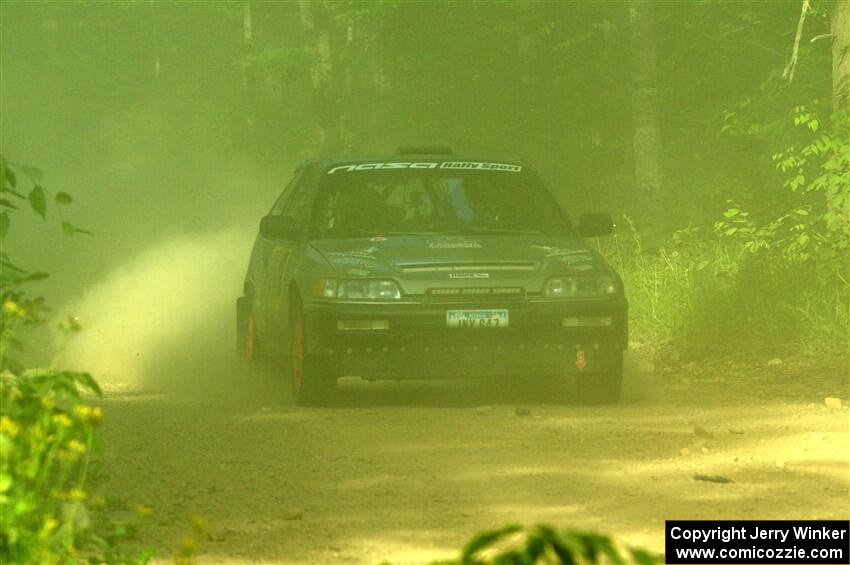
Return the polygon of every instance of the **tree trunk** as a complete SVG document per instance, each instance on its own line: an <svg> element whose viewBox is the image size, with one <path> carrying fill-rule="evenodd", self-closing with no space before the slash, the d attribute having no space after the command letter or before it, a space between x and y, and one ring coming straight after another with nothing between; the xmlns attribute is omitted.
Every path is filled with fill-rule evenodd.
<svg viewBox="0 0 850 565"><path fill-rule="evenodd" d="M539 62L535 65L534 56L534 36L540 24L539 4L531 1L520 1L515 3L516 13L516 45L518 61L519 85L515 92L515 100L514 117L516 121L516 135L522 137L534 121L538 97L534 88L536 80L533 69L539 68Z"/></svg>
<svg viewBox="0 0 850 565"><path fill-rule="evenodd" d="M351 109L354 103L353 96L353 65L355 29L353 20L349 19L346 26L345 42L342 65L343 69L343 96L344 108L338 111L339 142L344 151L350 150L354 142L353 124L351 122Z"/></svg>
<svg viewBox="0 0 850 565"><path fill-rule="evenodd" d="M163 144L164 124L162 81L161 77L162 63L160 49L160 42L158 28L158 24L155 10L153 0L149 0L148 5L150 20L154 78L153 82L154 128L154 133L157 150L161 152Z"/></svg>
<svg viewBox="0 0 850 565"><path fill-rule="evenodd" d="M307 41L306 50L310 59L310 71L315 112L316 125L312 141L317 153L323 153L336 144L336 124L330 92L332 79L332 56L330 36L323 4L309 0L299 0L299 5L302 25Z"/></svg>
<svg viewBox="0 0 850 565"><path fill-rule="evenodd" d="M836 0L833 4L830 14L830 29L832 37L832 83L833 107L835 111L846 111L850 106L850 64L850 0Z"/></svg>
<svg viewBox="0 0 850 565"><path fill-rule="evenodd" d="M658 90L656 84L657 66L655 44L655 3L632 0L629 5L629 16L632 70L632 94L633 136L635 201L639 203L636 209L640 220L655 224L660 218L660 201L663 182L663 170L661 158L661 145L662 139L659 118Z"/></svg>
<svg viewBox="0 0 850 565"><path fill-rule="evenodd" d="M838 115L837 128L837 135L842 136L846 140L848 135L847 114L850 110L850 0L835 0L830 8L830 30L832 37L832 91L833 111ZM844 234L845 239L850 227L850 221L847 205L849 188L838 183L828 187L826 192L827 208L827 215L836 220L828 220L828 224L837 231Z"/></svg>
<svg viewBox="0 0 850 565"><path fill-rule="evenodd" d="M252 59L253 53L253 22L251 0L244 0L242 24L243 36L243 51L242 70L243 90L245 109L245 125L248 139L252 145L256 145L256 106L255 102L256 86L256 65Z"/></svg>

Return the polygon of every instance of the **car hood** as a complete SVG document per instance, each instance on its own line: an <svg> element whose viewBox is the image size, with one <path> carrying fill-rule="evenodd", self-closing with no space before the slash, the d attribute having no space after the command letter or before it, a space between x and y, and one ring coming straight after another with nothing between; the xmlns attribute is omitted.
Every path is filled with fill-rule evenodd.
<svg viewBox="0 0 850 565"><path fill-rule="evenodd" d="M314 240L311 244L328 262L339 277L390 277L396 279L407 294L422 294L429 288L483 286L521 286L529 292L539 292L546 278L558 274L587 274L606 273L610 270L601 256L577 237L533 235L487 235L483 236L396 236L344 239Z"/></svg>

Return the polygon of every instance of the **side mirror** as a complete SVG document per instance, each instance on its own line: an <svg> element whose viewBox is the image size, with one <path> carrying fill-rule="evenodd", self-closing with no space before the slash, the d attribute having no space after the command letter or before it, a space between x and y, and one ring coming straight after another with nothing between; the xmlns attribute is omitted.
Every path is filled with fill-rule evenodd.
<svg viewBox="0 0 850 565"><path fill-rule="evenodd" d="M262 218L259 229L260 234L264 237L272 239L278 239L293 240L297 239L301 231L301 227L300 223L290 216L269 215Z"/></svg>
<svg viewBox="0 0 850 565"><path fill-rule="evenodd" d="M612 219L609 214L601 213L589 213L581 216L580 218L578 231L582 237L594 237L606 235L612 233L614 226Z"/></svg>

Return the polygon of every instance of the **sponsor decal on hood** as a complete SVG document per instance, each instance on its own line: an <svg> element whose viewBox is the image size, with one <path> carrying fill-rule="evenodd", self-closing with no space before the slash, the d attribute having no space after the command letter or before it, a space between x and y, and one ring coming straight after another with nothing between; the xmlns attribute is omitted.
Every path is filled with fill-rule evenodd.
<svg viewBox="0 0 850 565"><path fill-rule="evenodd" d="M470 239L460 236L444 236L435 239L429 240L427 244L430 249L479 249L483 246L479 240Z"/></svg>

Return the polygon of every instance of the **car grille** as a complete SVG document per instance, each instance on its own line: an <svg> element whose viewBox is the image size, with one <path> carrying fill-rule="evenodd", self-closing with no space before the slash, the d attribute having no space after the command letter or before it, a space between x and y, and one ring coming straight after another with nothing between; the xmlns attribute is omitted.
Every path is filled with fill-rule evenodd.
<svg viewBox="0 0 850 565"><path fill-rule="evenodd" d="M488 301L495 299L502 301L509 301L524 300L526 297L526 292L524 288L520 287L470 287L464 288L451 287L447 288L431 288L427 289L425 296L429 302L450 303L459 302L473 302L485 300Z"/></svg>

